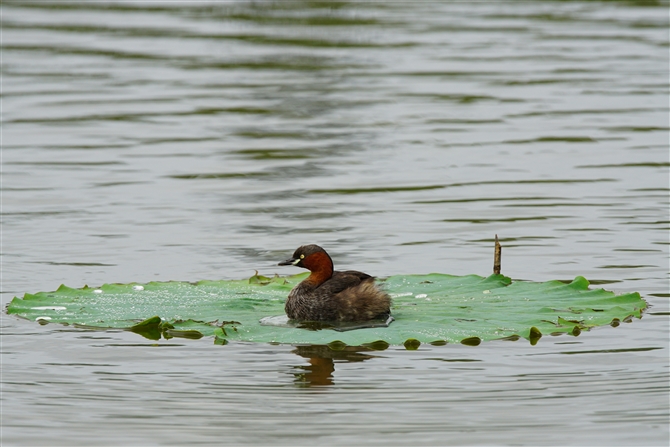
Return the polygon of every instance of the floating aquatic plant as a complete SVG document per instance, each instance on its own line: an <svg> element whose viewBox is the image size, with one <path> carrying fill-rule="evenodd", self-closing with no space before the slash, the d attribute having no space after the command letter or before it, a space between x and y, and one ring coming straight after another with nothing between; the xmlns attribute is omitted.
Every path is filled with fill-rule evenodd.
<svg viewBox="0 0 670 447"><path fill-rule="evenodd" d="M491 340L524 338L534 344L544 335L569 334L575 336L596 326L613 325L640 317L647 304L638 293L616 294L602 289L590 289L587 279L578 276L573 282L550 281L542 283L515 281L498 273L485 278L477 275L457 276L438 274L392 276L380 282L393 299L392 313L395 321L370 325L375 327L292 324L281 319L285 298L292 287L307 276L265 277L257 274L246 280L232 280L188 282L152 282L144 284L106 284L98 288L85 287L78 289L62 286L53 292L42 292L13 299L6 309L8 313L42 323L59 323L87 329L121 329L133 331L151 339L178 337L195 338L212 335L219 344L229 340L299 344L329 344L334 347L348 345L401 345L414 350L422 343L462 343L472 345Z"/></svg>

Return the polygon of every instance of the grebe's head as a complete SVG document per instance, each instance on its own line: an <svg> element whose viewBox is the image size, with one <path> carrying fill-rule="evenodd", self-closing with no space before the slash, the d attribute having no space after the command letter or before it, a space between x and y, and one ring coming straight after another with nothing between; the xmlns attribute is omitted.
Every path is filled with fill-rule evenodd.
<svg viewBox="0 0 670 447"><path fill-rule="evenodd" d="M299 247L294 253L291 258L279 263L278 265L292 265L305 268L311 271L320 270L333 270L333 265L332 260L325 250L317 245L312 244Z"/></svg>

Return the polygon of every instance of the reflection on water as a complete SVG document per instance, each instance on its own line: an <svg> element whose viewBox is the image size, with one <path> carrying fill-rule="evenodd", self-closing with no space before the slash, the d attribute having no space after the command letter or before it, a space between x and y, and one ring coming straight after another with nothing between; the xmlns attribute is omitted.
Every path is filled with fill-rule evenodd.
<svg viewBox="0 0 670 447"><path fill-rule="evenodd" d="M574 337L544 337L536 346L506 341L437 346L284 346L231 343L218 347L209 338L146 340L128 332L98 332L29 323L2 315L3 376L3 443L10 445L282 444L437 445L526 444L667 445L668 233L668 6L660 2L308 2L129 3L125 2L6 2L2 3L2 125L3 303L22 293L116 282L247 278L256 270L271 277L280 256L305 242L332 248L335 264L380 276L415 273L487 274L490 270L491 235L498 234L505 247L504 273L517 279L570 281L579 274L619 292L640 291L653 306L638 324L599 328Z"/></svg>
<svg viewBox="0 0 670 447"><path fill-rule="evenodd" d="M299 366L297 368L305 372L295 373L295 384L302 386L310 386L333 385L333 373L335 370L335 361L342 362L362 362L376 357L365 353L374 349L361 346L343 346L336 350L327 345L307 345L303 346L296 346L296 349L292 352L309 360L309 365Z"/></svg>

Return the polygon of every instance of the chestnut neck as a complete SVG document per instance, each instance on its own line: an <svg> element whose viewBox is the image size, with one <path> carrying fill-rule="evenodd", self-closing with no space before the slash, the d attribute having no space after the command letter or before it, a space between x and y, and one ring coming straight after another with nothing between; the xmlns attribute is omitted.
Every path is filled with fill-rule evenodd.
<svg viewBox="0 0 670 447"><path fill-rule="evenodd" d="M310 276L303 281L308 282L316 287L331 278L333 274L333 264L329 255L324 252L317 252L306 257L302 262L304 267L311 271Z"/></svg>

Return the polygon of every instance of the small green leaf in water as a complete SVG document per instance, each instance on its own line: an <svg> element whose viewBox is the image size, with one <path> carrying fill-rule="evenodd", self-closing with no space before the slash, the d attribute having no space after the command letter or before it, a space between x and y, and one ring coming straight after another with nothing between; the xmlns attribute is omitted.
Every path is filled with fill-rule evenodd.
<svg viewBox="0 0 670 447"><path fill-rule="evenodd" d="M469 337L462 340L461 339L461 344L463 344L469 346L477 346L482 343L481 342L482 340L478 337Z"/></svg>
<svg viewBox="0 0 670 447"><path fill-rule="evenodd" d="M364 344L362 345L372 350L381 351L388 349L389 345L390 344L383 340L378 340L373 342Z"/></svg>
<svg viewBox="0 0 670 447"><path fill-rule="evenodd" d="M408 350L416 350L420 347L421 343L420 341L416 339L410 338L411 339L407 339L404 343L405 348Z"/></svg>
<svg viewBox="0 0 670 447"><path fill-rule="evenodd" d="M542 336L542 334L539 329L538 329L534 326L530 328L529 336L529 340L531 344L532 345L536 345L536 344Z"/></svg>

